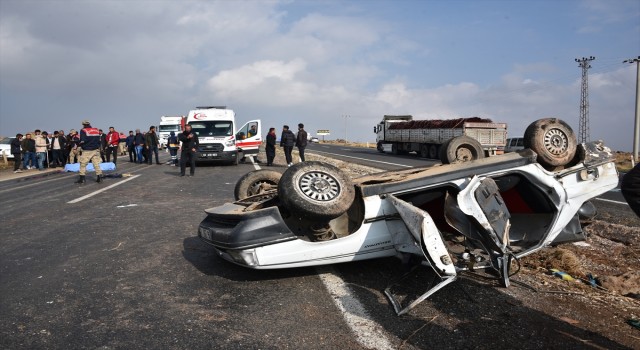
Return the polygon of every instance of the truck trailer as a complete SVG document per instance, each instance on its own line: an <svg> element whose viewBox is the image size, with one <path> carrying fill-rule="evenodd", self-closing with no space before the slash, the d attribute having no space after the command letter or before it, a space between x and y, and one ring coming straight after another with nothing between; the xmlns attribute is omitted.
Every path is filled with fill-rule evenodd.
<svg viewBox="0 0 640 350"><path fill-rule="evenodd" d="M393 154L403 154L414 152L423 158L440 159L444 164L482 158L499 154L503 154L507 136L507 123L495 123L489 119L475 117L467 118L447 119L413 120L412 115L384 115L383 120L374 127L378 152L389 152Z"/></svg>

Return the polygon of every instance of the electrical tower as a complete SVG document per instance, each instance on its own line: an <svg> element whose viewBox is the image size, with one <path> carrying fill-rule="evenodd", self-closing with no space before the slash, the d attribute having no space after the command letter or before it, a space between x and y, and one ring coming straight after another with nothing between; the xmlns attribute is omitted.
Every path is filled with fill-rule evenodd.
<svg viewBox="0 0 640 350"><path fill-rule="evenodd" d="M590 61L596 60L594 56L587 57L589 58L584 57L580 59L575 58L575 62L579 62L579 67L582 68L581 96L580 103L580 110L579 131L578 142L583 143L588 142L590 137L589 124L589 112L588 89L588 76L587 72L590 67L591 69Z"/></svg>

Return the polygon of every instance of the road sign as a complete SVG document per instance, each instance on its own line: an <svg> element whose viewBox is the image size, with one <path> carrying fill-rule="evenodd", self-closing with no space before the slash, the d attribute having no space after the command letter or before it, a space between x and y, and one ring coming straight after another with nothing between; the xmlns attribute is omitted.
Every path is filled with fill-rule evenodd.
<svg viewBox="0 0 640 350"><path fill-rule="evenodd" d="M317 130L317 135L322 135L322 136L326 135L330 135L330 131L328 130Z"/></svg>

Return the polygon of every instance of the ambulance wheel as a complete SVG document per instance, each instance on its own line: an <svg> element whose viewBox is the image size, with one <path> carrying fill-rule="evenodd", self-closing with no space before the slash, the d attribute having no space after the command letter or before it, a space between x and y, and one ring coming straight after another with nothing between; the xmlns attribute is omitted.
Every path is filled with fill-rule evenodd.
<svg viewBox="0 0 640 350"><path fill-rule="evenodd" d="M282 175L277 171L261 169L259 170L252 171L242 176L236 183L234 191L234 196L237 201L252 196L261 194L268 191L277 189L278 184Z"/></svg>
<svg viewBox="0 0 640 350"><path fill-rule="evenodd" d="M476 140L468 136L463 135L451 139L441 146L440 156L442 164L448 164L464 162L484 158L484 151L480 143Z"/></svg>
<svg viewBox="0 0 640 350"><path fill-rule="evenodd" d="M321 220L328 220L338 217L347 211L354 201L355 191L352 181L344 172L332 165L322 162L310 161L295 164L288 168L283 174L278 185L278 196L280 200L291 212L306 218Z"/></svg>
<svg viewBox="0 0 640 350"><path fill-rule="evenodd" d="M529 148L538 154L537 161L546 168L554 168L564 166L571 162L576 154L577 146L577 139L571 127L565 122L556 118L544 118L531 123L527 128L524 134L523 144L525 148Z"/></svg>

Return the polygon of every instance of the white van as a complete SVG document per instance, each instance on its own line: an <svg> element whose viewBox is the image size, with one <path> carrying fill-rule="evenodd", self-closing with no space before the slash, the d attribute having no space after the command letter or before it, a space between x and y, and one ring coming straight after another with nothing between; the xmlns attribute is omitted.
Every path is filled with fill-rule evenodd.
<svg viewBox="0 0 640 350"><path fill-rule="evenodd" d="M223 106L207 106L205 107L196 107L196 109L190 111L187 117L187 124L191 125L193 131L198 135L199 141L199 148L197 152L196 158L198 162L205 161L214 161L225 162L233 164L238 164L239 159L248 155L256 155L262 140L261 135L260 120L253 120L248 122L236 130L235 115L234 111Z"/></svg>
<svg viewBox="0 0 640 350"><path fill-rule="evenodd" d="M505 149L505 153L519 151L524 149L523 138L521 137L517 137L519 138L509 138L506 140Z"/></svg>

